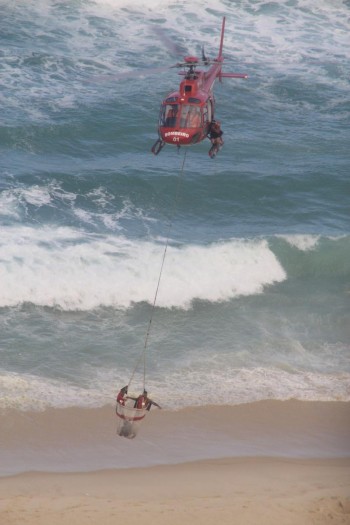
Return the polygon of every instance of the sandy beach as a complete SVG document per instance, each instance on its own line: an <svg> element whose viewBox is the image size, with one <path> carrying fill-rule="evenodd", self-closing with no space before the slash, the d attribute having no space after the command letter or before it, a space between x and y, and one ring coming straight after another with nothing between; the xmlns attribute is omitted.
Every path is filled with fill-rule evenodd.
<svg viewBox="0 0 350 525"><path fill-rule="evenodd" d="M152 409L144 421L136 440L127 440L116 435L116 418L113 405L94 409L49 409L42 412L25 412L8 410L1 414L0 445L0 476L18 474L31 471L54 472L77 472L165 465L226 457L279 457L303 459L350 457L350 402L305 402L294 400L282 401L268 400L232 406L214 406L187 408L176 411Z"/></svg>
<svg viewBox="0 0 350 525"><path fill-rule="evenodd" d="M202 525L213 523L243 525L350 525L350 404L341 402L303 402L291 400L286 402L268 401L228 407L201 407L177 411L155 410L148 415L136 439L129 440L116 436L114 407L87 410L71 409L26 413L11 410L3 413L0 437L0 525L65 525L114 524L121 521L131 524L155 525L188 523Z"/></svg>
<svg viewBox="0 0 350 525"><path fill-rule="evenodd" d="M113 524L123 522L130 524L158 525L187 523L204 525L214 523L243 525L339 525L350 524L350 459L316 460L292 460L277 458L230 458L144 468L63 474L29 473L0 479L0 521L2 525L62 525Z"/></svg>

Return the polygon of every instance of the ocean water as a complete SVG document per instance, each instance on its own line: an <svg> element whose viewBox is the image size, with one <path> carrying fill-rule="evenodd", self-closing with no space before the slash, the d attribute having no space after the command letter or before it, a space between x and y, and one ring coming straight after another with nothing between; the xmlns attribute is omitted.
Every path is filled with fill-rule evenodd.
<svg viewBox="0 0 350 525"><path fill-rule="evenodd" d="M150 318L152 322L146 349L146 386L156 401L169 410L192 406L233 405L267 399L329 401L350 400L350 134L349 61L350 3L344 0L212 0L66 0L0 1L0 407L26 411L57 407L100 407L113 404L117 390L128 382L142 353ZM202 43L209 58L217 56L222 16L226 16L225 70L248 73L248 80L227 79L215 85L216 117L222 124L226 144L215 160L208 158L209 141L189 148L165 147L157 158L149 151L157 136L158 109L161 101L181 81L172 65L178 60L157 36L159 28L180 48L199 55ZM155 308L153 303L168 238L168 245ZM142 370L136 369L135 388L142 379Z"/></svg>

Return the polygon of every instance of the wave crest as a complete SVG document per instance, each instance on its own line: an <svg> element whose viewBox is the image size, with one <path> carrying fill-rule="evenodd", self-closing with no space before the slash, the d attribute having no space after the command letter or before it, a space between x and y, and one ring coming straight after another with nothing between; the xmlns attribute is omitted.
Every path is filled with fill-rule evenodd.
<svg viewBox="0 0 350 525"><path fill-rule="evenodd" d="M120 236L102 236L80 232L69 228L50 229L46 228L38 230L27 227L9 228L4 232L2 244L1 279L3 283L0 294L0 306L14 306L25 303L60 308L64 310L88 310L104 306L127 308L136 303L153 301L165 245L158 242L128 240ZM157 305L166 308L190 308L193 301L198 300L217 302L229 300L236 297L262 293L265 286L286 280L286 273L265 240L229 240L206 245L169 246L167 253Z"/></svg>

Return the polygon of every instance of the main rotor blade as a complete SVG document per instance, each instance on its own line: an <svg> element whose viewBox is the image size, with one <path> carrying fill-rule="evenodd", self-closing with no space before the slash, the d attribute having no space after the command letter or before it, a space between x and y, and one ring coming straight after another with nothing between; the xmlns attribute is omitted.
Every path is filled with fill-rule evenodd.
<svg viewBox="0 0 350 525"><path fill-rule="evenodd" d="M148 68L140 70L129 71L113 74L112 72L111 74L97 75L93 77L90 77L88 81L93 83L95 82L99 83L100 82L107 82L111 80L119 80L131 78L141 78L146 76L150 76L158 73L168 71L170 67L160 67L158 68Z"/></svg>
<svg viewBox="0 0 350 525"><path fill-rule="evenodd" d="M181 56L181 57L187 54L187 51L185 47L180 44L175 43L165 32L165 28L157 26L153 26L152 28L160 40L174 56Z"/></svg>

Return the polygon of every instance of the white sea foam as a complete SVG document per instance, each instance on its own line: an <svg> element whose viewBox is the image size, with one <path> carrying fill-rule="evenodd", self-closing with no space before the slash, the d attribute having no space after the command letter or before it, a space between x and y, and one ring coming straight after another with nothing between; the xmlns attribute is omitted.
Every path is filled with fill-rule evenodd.
<svg viewBox="0 0 350 525"><path fill-rule="evenodd" d="M69 206L75 201L77 195L62 190L61 185L54 180L48 184L27 186L21 185L14 188L4 190L0 195L0 216L7 220L12 220L21 221L28 216L28 205L34 206L38 208L45 206L55 207L57 201ZM4 240L6 235L4 230Z"/></svg>
<svg viewBox="0 0 350 525"><path fill-rule="evenodd" d="M0 195L0 216L13 219L20 219L20 214L18 208L18 201L17 197L14 192L8 190L4 190Z"/></svg>
<svg viewBox="0 0 350 525"><path fill-rule="evenodd" d="M180 369L167 374L155 382L149 380L148 389L154 399L160 402L164 408L172 410L191 406L218 405L233 405L269 399L285 400L294 399L309 401L350 401L350 374L323 374L307 372L289 372L274 368L252 368L211 370L200 368L187 370ZM0 373L0 388L1 392L0 409L9 408L20 410L35 410L40 411L50 407L60 408L75 407L97 407L114 404L117 387L125 380L115 371L100 369L95 378L91 378L88 388L69 383L28 374Z"/></svg>
<svg viewBox="0 0 350 525"><path fill-rule="evenodd" d="M79 220L88 224L93 224L93 225L101 223L107 228L112 231L121 231L125 228L122 225L122 221L131 221L137 219L147 228L147 223L156 221L156 220L146 216L142 210L137 208L131 203L129 199L124 199L121 210L114 213L94 212L89 212L76 206L72 207L72 211ZM101 189L96 193L91 193L87 196L100 208L104 209L114 197L109 195L107 192Z"/></svg>
<svg viewBox="0 0 350 525"><path fill-rule="evenodd" d="M16 221L22 221L36 213L28 211L28 205L34 206L38 209L43 206L48 206L51 208L62 208L78 218L80 223L97 226L102 224L111 231L122 231L125 225L125 221L139 221L148 232L147 222L155 222L155 219L146 215L142 209L136 207L132 203L129 198L125 198L123 202L120 210L113 213L110 211L115 196L106 189L101 187L89 192L86 196L93 205L93 210L89 211L79 206L76 202L78 194L64 190L59 182L53 180L40 186L38 185L27 186L21 185L17 187L5 190L0 193L0 214L5 220ZM39 217L35 217L36 222L40 221Z"/></svg>
<svg viewBox="0 0 350 525"><path fill-rule="evenodd" d="M183 406L200 406L204 404L223 405L232 405L268 399L286 400L293 398L308 401L332 401L339 400L350 401L350 374L323 374L307 372L289 372L275 368L245 368L233 370L227 367L220 370L207 370L195 369L186 374L183 370L169 374L163 384L159 381L153 391L156 396L164 396L164 391L173 393L173 398L168 400L172 408L179 408ZM177 385L181 385L181 391L177 392ZM213 396L213 385L215 385L215 396Z"/></svg>
<svg viewBox="0 0 350 525"><path fill-rule="evenodd" d="M66 384L56 380L50 379L45 379L34 375L24 374L9 373L5 375L0 375L0 386L1 394L0 408L13 408L19 410L34 410L41 411L48 407L63 408L74 406L89 407L94 407L106 404L111 401L108 397L104 399L102 393L92 388L86 389L70 384Z"/></svg>
<svg viewBox="0 0 350 525"><path fill-rule="evenodd" d="M276 237L282 238L292 246L297 248L302 251L307 251L312 250L316 248L319 242L320 236L318 235L311 235L298 234L294 235L277 235Z"/></svg>
<svg viewBox="0 0 350 525"><path fill-rule="evenodd" d="M59 307L65 310L90 310L100 306L129 307L134 303L146 301L152 304L165 245L151 242L127 240L123 237L90 235L70 228L47 228L13 227L4 230L1 239L2 256L0 270L2 284L0 295L0 306L13 306L27 302L44 306ZM287 276L265 240L250 241L232 240L205 246L192 245L180 247L169 246L157 305L163 307L189 308L193 300L226 301L236 297L262 293L265 286L283 281Z"/></svg>
<svg viewBox="0 0 350 525"><path fill-rule="evenodd" d="M26 202L33 205L40 206L51 203L51 196L50 198L49 188L45 187L40 187L36 185L26 189L22 189L22 196Z"/></svg>
<svg viewBox="0 0 350 525"><path fill-rule="evenodd" d="M162 285L161 303L167 297L172 295L175 305L182 305L188 308L193 299L209 300L214 302L229 300L230 298L261 293L265 286L285 280L286 275L282 267L270 249L266 241L246 241L235 240L221 243L217 243L207 246L191 246L183 248L169 248L166 270L168 274Z"/></svg>
<svg viewBox="0 0 350 525"><path fill-rule="evenodd" d="M348 6L341 0L328 1L298 0L292 4L287 0L276 3L249 1L230 4L218 0L214 9L211 0L193 0L189 3L172 0L97 0L74 7L46 1L34 2L18 2L16 16L20 22L31 24L32 44L16 51L5 49L2 64L2 82L4 87L12 86L0 94L5 108L4 118L13 125L15 115L21 120L25 114L29 121L50 120L50 113L77 106L84 100L85 104L107 95L107 89L93 89L92 84L86 85L85 74L117 73L145 66L145 56L152 65L167 66L169 52L160 40L158 47L150 36L152 25L159 24L170 32L170 37L182 44L193 54L205 43L209 56L215 56L218 49L222 15L227 15L225 46L226 54L245 64L245 68L252 78L259 76L259 88L269 86L271 71L281 73L297 73L302 81L319 81L323 84L336 85L346 92L349 86L346 70L350 55L348 43ZM67 45L63 45L60 38L52 48L47 42L64 32ZM341 74L335 75L327 69L327 64L335 64ZM120 83L114 89L124 89Z"/></svg>

